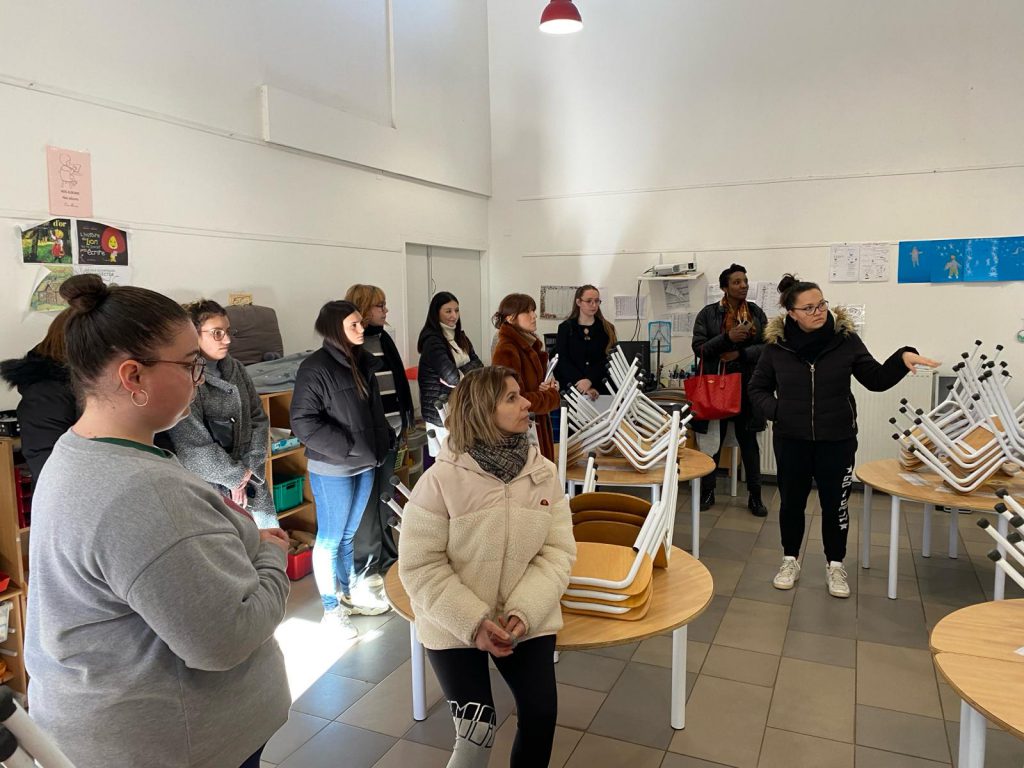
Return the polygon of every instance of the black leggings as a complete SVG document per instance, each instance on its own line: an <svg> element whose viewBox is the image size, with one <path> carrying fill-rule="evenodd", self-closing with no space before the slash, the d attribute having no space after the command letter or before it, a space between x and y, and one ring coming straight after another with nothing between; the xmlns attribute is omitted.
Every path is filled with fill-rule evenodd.
<svg viewBox="0 0 1024 768"><path fill-rule="evenodd" d="M516 702L518 717L517 732L511 755L510 768L539 768L549 764L555 730L557 711L557 695L553 657L556 636L550 635L521 642L509 657L494 658L495 666L509 686ZM457 737L466 733L460 721L475 719L483 726L490 717L490 738L478 737L477 742L487 741L482 746L490 747L493 737L495 717L488 666L489 654L474 648L458 648L446 650L427 650L427 654L456 721Z"/></svg>
<svg viewBox="0 0 1024 768"><path fill-rule="evenodd" d="M264 747L260 747L260 749L248 758L239 768L259 768L261 764L261 756L264 750Z"/></svg>
<svg viewBox="0 0 1024 768"><path fill-rule="evenodd" d="M837 441L812 441L775 437L774 443L777 467L777 480L781 497L780 518L781 539L785 555L798 558L805 528L805 507L812 485L812 480L816 482L822 514L822 536L826 561L841 562L845 559L849 526L849 499L852 483L857 440L853 438Z"/></svg>

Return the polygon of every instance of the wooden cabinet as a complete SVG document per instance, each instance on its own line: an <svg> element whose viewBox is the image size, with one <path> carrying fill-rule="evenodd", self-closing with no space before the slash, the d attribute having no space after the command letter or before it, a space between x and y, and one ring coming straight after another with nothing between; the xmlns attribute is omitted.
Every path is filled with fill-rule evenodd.
<svg viewBox="0 0 1024 768"><path fill-rule="evenodd" d="M317 528L315 506L307 469L307 463L304 453L304 446L300 445L275 455L268 453L266 469L266 481L272 492L275 480L279 481L283 478L299 476L304 477L302 502L298 505L278 513L278 518L283 528L302 530L315 534ZM292 400L292 390L265 394L260 396L272 427L290 429L290 407Z"/></svg>
<svg viewBox="0 0 1024 768"><path fill-rule="evenodd" d="M11 609L8 619L8 635L6 640L0 644L0 656L7 665L7 671L0 677L0 681L23 694L28 686L24 663L24 622L27 588L27 572L26 568L28 528L19 528L14 471L16 442L9 438L0 438L0 570L10 576L10 583L0 596L0 602L11 602Z"/></svg>

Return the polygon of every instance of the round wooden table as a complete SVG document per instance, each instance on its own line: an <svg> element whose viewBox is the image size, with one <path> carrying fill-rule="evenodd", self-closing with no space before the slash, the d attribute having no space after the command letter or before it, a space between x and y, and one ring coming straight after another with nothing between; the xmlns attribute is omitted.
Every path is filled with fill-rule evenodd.
<svg viewBox="0 0 1024 768"><path fill-rule="evenodd" d="M563 613L564 626L555 639L558 650L581 650L625 644L646 639L669 631L673 631L672 678L670 720L673 729L685 728L685 701L687 625L705 611L713 596L713 579L707 568L683 550L673 546L667 569L655 568L653 574L654 586L651 606L644 619L629 621ZM426 715L424 651L416 636L414 616L409 598L398 576L398 568L396 563L386 574L384 584L387 599L398 615L410 622L412 658L413 714L415 720L424 720Z"/></svg>
<svg viewBox="0 0 1024 768"><path fill-rule="evenodd" d="M1006 487L1011 493L1024 497L1024 477L1010 478L1001 476L970 494L956 493L944 485L937 474L925 471L910 472L902 467L896 458L873 461L857 467L854 474L864 483L864 504L861 525L860 563L863 568L870 568L870 527L872 492L876 490L891 496L888 586L888 597L894 600L897 596L898 541L901 500L924 504L924 525L922 541L922 557L931 557L932 514L936 506L949 506L950 510L949 558L957 558L958 510L994 513L994 505L999 501L994 492L995 488ZM1005 573L997 567L994 590L996 600L1002 600L1005 588ZM1008 529L1007 520L1001 515L996 515L996 529L1005 536Z"/></svg>
<svg viewBox="0 0 1024 768"><path fill-rule="evenodd" d="M981 768L984 764L987 718L1019 738L1024 738L1024 709L1019 705L1024 687L1024 605L1024 600L1017 599L971 605L953 612L942 619L931 632L930 645L936 667L961 699L959 755L958 765L962 768Z"/></svg>
<svg viewBox="0 0 1024 768"><path fill-rule="evenodd" d="M652 503L658 500L664 477L662 468L641 472L631 467L625 458L612 456L599 456L596 460L598 486L649 487L651 491ZM679 482L691 482L692 553L695 558L699 558L700 504L700 479L716 470L715 463L711 457L697 450L681 447L679 453ZM582 485L586 469L581 463L567 467L566 476L570 496L574 495L576 485ZM555 445L556 465L559 446Z"/></svg>

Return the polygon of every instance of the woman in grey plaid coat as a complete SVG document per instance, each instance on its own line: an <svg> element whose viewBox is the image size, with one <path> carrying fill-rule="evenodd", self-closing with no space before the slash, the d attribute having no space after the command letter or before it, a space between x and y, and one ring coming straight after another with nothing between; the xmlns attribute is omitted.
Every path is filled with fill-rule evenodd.
<svg viewBox="0 0 1024 768"><path fill-rule="evenodd" d="M224 308L212 300L201 300L185 306L198 330L201 353L206 358L205 381L198 386L188 416L168 432L175 453L184 467L211 484L224 495L248 510L260 528L279 528L272 497L265 478L265 465L268 448L269 422L251 379L243 366L228 355L230 343L230 324Z"/></svg>

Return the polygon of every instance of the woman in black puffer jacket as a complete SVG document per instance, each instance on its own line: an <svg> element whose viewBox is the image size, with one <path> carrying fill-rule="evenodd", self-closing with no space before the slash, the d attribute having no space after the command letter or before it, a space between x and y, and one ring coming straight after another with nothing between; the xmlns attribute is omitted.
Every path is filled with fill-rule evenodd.
<svg viewBox="0 0 1024 768"><path fill-rule="evenodd" d="M324 608L324 624L338 630L343 637L353 638L357 633L349 618L350 613L376 614L388 609L367 595L367 600L353 600L352 589L355 585L354 558L354 538L373 484L374 472L394 445L395 435L385 416L375 373L378 363L362 349L364 334L361 315L349 301L330 301L321 310L314 328L324 339L323 347L308 357L298 368L290 413L292 431L305 446L311 487L315 498L318 530L313 553L314 575Z"/></svg>
<svg viewBox="0 0 1024 768"><path fill-rule="evenodd" d="M848 502L852 483L857 440L856 406L850 386L854 377L870 391L886 391L919 366L936 367L939 362L922 357L912 347L902 347L881 364L872 357L841 308L830 313L819 286L787 274L779 284L780 304L788 312L770 321L765 333L765 345L748 390L753 407L774 423L774 444L781 500L780 525L784 557L773 583L777 589L791 589L800 576L799 553L804 531L804 509L814 480L817 484L822 514L822 534L826 560L826 582L831 595L845 599L850 593L843 564L849 525Z"/></svg>
<svg viewBox="0 0 1024 768"><path fill-rule="evenodd" d="M458 299L451 292L439 292L431 299L426 320L418 338L417 350L420 354L417 378L419 386L421 413L425 421L435 434L428 444L431 457L437 455L441 441L446 433L436 405L438 400L446 399L465 374L483 365L462 328Z"/></svg>

